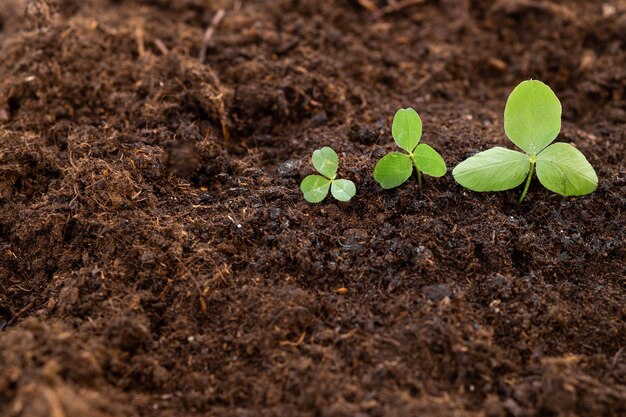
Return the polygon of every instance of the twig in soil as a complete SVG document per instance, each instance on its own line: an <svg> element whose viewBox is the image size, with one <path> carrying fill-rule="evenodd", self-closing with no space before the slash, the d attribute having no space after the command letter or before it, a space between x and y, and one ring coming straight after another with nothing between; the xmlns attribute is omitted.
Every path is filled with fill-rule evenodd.
<svg viewBox="0 0 626 417"><path fill-rule="evenodd" d="M13 324L15 321L17 319L24 313L30 309L33 306L34 302L35 301L31 301L31 302L18 311L6 324L6 328L7 327Z"/></svg>
<svg viewBox="0 0 626 417"><path fill-rule="evenodd" d="M294 342L287 340L283 340L279 342L279 345L282 346L287 346L296 347L300 345L304 340L306 335L306 332L303 332L300 336L296 342Z"/></svg>
<svg viewBox="0 0 626 417"><path fill-rule="evenodd" d="M179 262L182 268L186 275L190 277L198 293L199 301L201 310L207 318L211 318L208 313L208 308L205 296L198 282L193 274L188 269L180 258L176 257L175 259Z"/></svg>
<svg viewBox="0 0 626 417"><path fill-rule="evenodd" d="M387 6L379 10L375 14L375 18L379 18L387 14L398 12L404 8L415 5L419 4L423 4L426 0L403 0L405 1L392 2Z"/></svg>
<svg viewBox="0 0 626 417"><path fill-rule="evenodd" d="M208 44L214 33L217 28L224 17L225 13L225 9L219 9L208 26L204 34L203 39L202 47L200 51L199 58L200 62L203 63L205 62L207 49L208 48Z"/></svg>
<svg viewBox="0 0 626 417"><path fill-rule="evenodd" d="M227 117L222 93L210 98L217 103L217 108L218 112L224 140L226 144L230 144L230 136L227 121Z"/></svg>
<svg viewBox="0 0 626 417"><path fill-rule="evenodd" d="M162 54L165 55L169 54L169 50L162 40L158 38L157 37L154 41L155 46L159 49Z"/></svg>
<svg viewBox="0 0 626 417"><path fill-rule="evenodd" d="M489 12L494 12L503 11L508 14L516 13L525 9L536 9L551 13L565 19L572 20L576 19L576 13L566 6L564 5L556 4L550 1L528 0L499 0L492 5Z"/></svg>
<svg viewBox="0 0 626 417"><path fill-rule="evenodd" d="M617 363L621 355L624 350L624 347L623 347L619 349L614 356L612 362L612 363L614 367Z"/></svg>
<svg viewBox="0 0 626 417"><path fill-rule="evenodd" d="M145 47L143 26L139 23L136 28L134 33L137 46L138 54L140 58L144 56L146 52Z"/></svg>
<svg viewBox="0 0 626 417"><path fill-rule="evenodd" d="M47 387L43 387L42 391L50 407L50 415L56 417L66 417L62 400L60 399L58 394L51 388Z"/></svg>
<svg viewBox="0 0 626 417"><path fill-rule="evenodd" d="M423 86L427 84L431 81L432 77L429 73L421 79L421 80L417 82L413 89L415 91L419 91Z"/></svg>
<svg viewBox="0 0 626 417"><path fill-rule="evenodd" d="M357 327L339 336L340 341L341 340L345 340L350 338L355 335L358 331Z"/></svg>
<svg viewBox="0 0 626 417"><path fill-rule="evenodd" d="M377 12L380 10L379 9L375 3L371 0L356 0L359 5L364 8L371 12Z"/></svg>

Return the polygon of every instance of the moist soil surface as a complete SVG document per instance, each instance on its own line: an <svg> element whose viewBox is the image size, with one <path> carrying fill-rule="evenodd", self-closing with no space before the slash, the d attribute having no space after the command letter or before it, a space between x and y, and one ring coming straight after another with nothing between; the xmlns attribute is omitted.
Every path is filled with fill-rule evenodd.
<svg viewBox="0 0 626 417"><path fill-rule="evenodd" d="M514 416L625 416L626 410L626 4L622 1L425 0L421 1L332 0L178 0L2 0L0 14L0 416ZM454 183L450 168L474 153L497 145L514 148L504 135L502 115L507 95L522 79L541 79L553 88L563 103L563 128L558 140L580 148L598 172L599 188L587 197L567 198L549 192L534 179L523 205L516 204L521 190L475 194ZM424 141L442 153L448 164L448 175L419 184L414 176L398 189L383 191L371 177L376 160L395 148L390 135L391 118L398 108L412 106L423 116ZM299 181L312 172L311 152L329 145L340 155L339 176L355 181L358 193L348 204L328 198L316 206L303 201Z"/></svg>

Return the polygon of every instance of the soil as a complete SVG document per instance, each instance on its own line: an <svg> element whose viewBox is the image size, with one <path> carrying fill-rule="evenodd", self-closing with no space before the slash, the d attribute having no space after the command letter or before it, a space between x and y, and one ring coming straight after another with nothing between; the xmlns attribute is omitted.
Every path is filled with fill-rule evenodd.
<svg viewBox="0 0 626 417"><path fill-rule="evenodd" d="M626 416L626 3L622 0L589 1L459 0L390 1L376 0L48 0L2 0L0 10L0 416L487 416ZM472 193L458 186L449 174L439 179L427 178L419 189L415 176L398 189L383 191L370 175L377 160L393 148L390 121L397 108L413 106L424 119L424 141L442 153L451 167L474 153L496 145L512 147L503 133L502 114L507 95L518 82L537 77L552 86L563 103L563 128L559 140L579 147L596 169L600 180L596 193L568 199L549 192L534 180L524 204L517 205L520 190L498 193ZM340 155L340 175L357 183L358 194L350 203L307 204L299 191L300 179L313 172L309 155L320 146L332 146ZM202 38L221 8L225 15L205 44Z"/></svg>

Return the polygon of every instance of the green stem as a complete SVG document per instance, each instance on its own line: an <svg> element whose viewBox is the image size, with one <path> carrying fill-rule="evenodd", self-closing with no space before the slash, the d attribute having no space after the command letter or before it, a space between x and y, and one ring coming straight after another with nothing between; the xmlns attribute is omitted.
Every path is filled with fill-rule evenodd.
<svg viewBox="0 0 626 417"><path fill-rule="evenodd" d="M529 188L530 183L534 172L535 161L531 160L530 165L530 169L523 192L520 198L518 203L521 204L525 197Z"/></svg>
<svg viewBox="0 0 626 417"><path fill-rule="evenodd" d="M411 159L416 169L418 178L418 187L421 187L422 185L422 178L421 171L412 155L411 154Z"/></svg>

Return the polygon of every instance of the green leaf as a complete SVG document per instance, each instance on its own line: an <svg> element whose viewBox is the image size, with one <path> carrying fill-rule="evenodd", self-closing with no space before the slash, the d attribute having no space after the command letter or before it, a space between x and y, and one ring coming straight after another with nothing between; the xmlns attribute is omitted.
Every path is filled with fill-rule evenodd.
<svg viewBox="0 0 626 417"><path fill-rule="evenodd" d="M349 201L356 193L356 189L355 185L352 181L343 179L333 180L331 187L331 192L334 198L340 201Z"/></svg>
<svg viewBox="0 0 626 417"><path fill-rule="evenodd" d="M317 171L328 178L333 179L336 174L338 167L338 157L334 150L328 147L324 147L313 152L312 162Z"/></svg>
<svg viewBox="0 0 626 417"><path fill-rule="evenodd" d="M377 164L374 171L374 179L385 189L395 188L403 183L411 176L413 168L411 160L409 156L405 154L397 152L392 152L380 159Z"/></svg>
<svg viewBox="0 0 626 417"><path fill-rule="evenodd" d="M422 135L422 122L417 112L411 108L401 109L395 114L392 125L392 135L397 145L408 152L412 152L417 145Z"/></svg>
<svg viewBox="0 0 626 417"><path fill-rule="evenodd" d="M422 172L431 176L438 177L445 175L447 168L444 160L440 154L427 144L419 144L415 150L413 158L416 164Z"/></svg>
<svg viewBox="0 0 626 417"><path fill-rule="evenodd" d="M561 127L561 104L554 92L545 83L535 80L521 82L510 95L506 104L504 115L504 126L506 134L511 141L530 155L536 155L554 140L559 134Z"/></svg>
<svg viewBox="0 0 626 417"><path fill-rule="evenodd" d="M462 162L454 168L453 175L456 181L463 186L471 190L480 192L487 191L499 191L511 189L521 184L528 173L530 168L530 161L528 156L522 153L500 147L495 147L486 151L478 153Z"/></svg>
<svg viewBox="0 0 626 417"><path fill-rule="evenodd" d="M305 200L311 203L317 203L322 201L327 195L331 184L331 180L318 175L308 175L302 182L300 188L304 196Z"/></svg>
<svg viewBox="0 0 626 417"><path fill-rule="evenodd" d="M554 192L566 196L573 196L589 194L597 188L598 178L593 168L582 153L571 145L566 143L556 143L543 150L537 157L536 165L538 179L545 187Z"/></svg>

